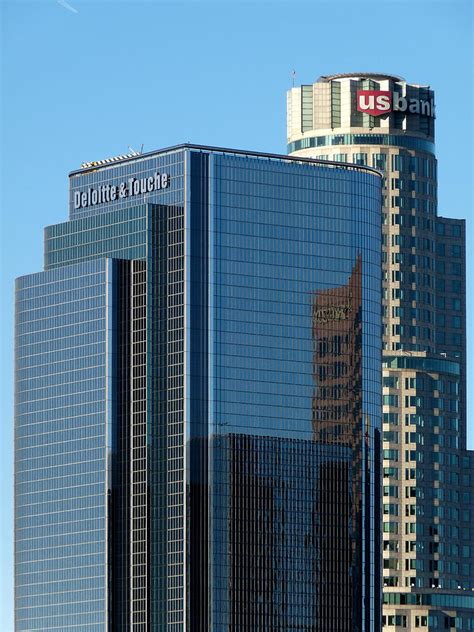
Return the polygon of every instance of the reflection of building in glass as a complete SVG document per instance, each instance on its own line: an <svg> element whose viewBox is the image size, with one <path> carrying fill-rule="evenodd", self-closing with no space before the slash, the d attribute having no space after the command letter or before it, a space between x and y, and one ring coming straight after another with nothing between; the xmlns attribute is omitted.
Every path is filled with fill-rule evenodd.
<svg viewBox="0 0 474 632"><path fill-rule="evenodd" d="M377 501L371 506L366 503L367 495L363 491L364 481L370 479L369 462L367 456L367 446L363 439L369 437L368 418L363 419L362 394L363 328L362 307L362 258L358 256L347 282L339 286L317 291L314 296L312 307L312 324L314 351L313 358L313 375L315 385L312 404L312 427L315 440L326 446L346 446L352 457L350 463L351 472L348 492L350 499L349 505L344 507L344 493L333 488L329 475L326 485L330 491L334 511L347 512L346 518L351 525L349 537L343 538L344 529L340 529L341 536L340 547L344 555L331 560L334 568L339 567L343 559L346 569L339 577L345 577L347 581L340 581L337 603L342 612L350 611L362 596L358 592L362 589L357 579L357 569L362 558L361 545L367 535L363 519L374 513L376 524L380 518ZM376 430L377 450L380 455L380 436ZM375 472L380 473L376 458L373 466ZM338 472L333 464L332 473Z"/></svg>
<svg viewBox="0 0 474 632"><path fill-rule="evenodd" d="M474 528L474 453L466 449L466 375L465 220L443 218L437 215L437 163L435 153L434 91L428 86L409 83L399 77L374 73L355 73L324 76L311 84L292 88L288 93L288 150L290 155L369 165L383 172L382 204L383 222L382 264L383 268L383 496L383 537L384 625L410 629L474 629Z"/></svg>
<svg viewBox="0 0 474 632"><path fill-rule="evenodd" d="M313 431L316 439L330 443L340 443L354 448L360 444L361 424L362 338L362 261L359 257L353 269L348 284L316 292L313 302L312 314L314 351L314 370L315 389L313 399Z"/></svg>
<svg viewBox="0 0 474 632"><path fill-rule="evenodd" d="M193 146L181 146L102 165L90 164L70 175L70 216L67 222L45 228L45 271L19 278L16 287L16 630L146 632L264 632L288 629L327 632L377 632L380 619L377 461L380 418L380 176L365 167L338 168L277 156ZM314 433L315 372L313 298L348 283L358 330L346 353L360 352L362 358L344 359L359 376L352 389L351 415L371 420L364 442L330 442Z"/></svg>

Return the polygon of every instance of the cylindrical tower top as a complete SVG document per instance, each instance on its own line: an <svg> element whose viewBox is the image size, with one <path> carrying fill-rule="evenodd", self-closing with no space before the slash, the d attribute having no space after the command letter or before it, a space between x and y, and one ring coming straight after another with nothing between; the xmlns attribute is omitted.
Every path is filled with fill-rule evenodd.
<svg viewBox="0 0 474 632"><path fill-rule="evenodd" d="M400 76L373 72L324 75L313 83L293 87L288 91L287 112L287 138L289 153L312 147L320 147L329 144L378 144L400 146L409 149L425 151L434 154L434 123L435 115L434 92L426 85L408 83ZM358 135L357 139L351 138L354 134ZM367 136L363 140L361 134Z"/></svg>

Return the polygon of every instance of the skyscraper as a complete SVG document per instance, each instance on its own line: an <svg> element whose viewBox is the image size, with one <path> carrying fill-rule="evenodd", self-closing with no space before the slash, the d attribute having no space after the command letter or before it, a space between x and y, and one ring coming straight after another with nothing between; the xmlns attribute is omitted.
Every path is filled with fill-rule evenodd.
<svg viewBox="0 0 474 632"><path fill-rule="evenodd" d="M370 73L356 73L325 76L313 83L288 90L287 137L289 154L373 166L383 173L383 437L383 542L384 624L387 628L474 629L474 452L466 450L465 243L465 221L437 216L437 166L435 154L435 97L430 87L410 84L397 76Z"/></svg>
<svg viewBox="0 0 474 632"><path fill-rule="evenodd" d="M379 466L381 421L380 326L380 175L367 166L325 164L288 157L185 145L147 154L87 164L70 174L70 220L45 229L45 270L18 279L16 287L16 410L15 515L16 629L21 630L217 632L316 630L323 632L378 632L380 620Z"/></svg>

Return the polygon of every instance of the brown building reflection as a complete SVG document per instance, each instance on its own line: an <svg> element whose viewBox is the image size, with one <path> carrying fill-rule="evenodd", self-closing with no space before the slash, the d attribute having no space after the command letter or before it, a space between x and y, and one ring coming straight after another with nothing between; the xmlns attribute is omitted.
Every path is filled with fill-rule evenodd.
<svg viewBox="0 0 474 632"><path fill-rule="evenodd" d="M315 384L312 407L312 419L313 435L315 439L332 444L336 443L356 448L360 443L360 427L362 384L362 326L361 322L362 296L362 265L360 255L356 261L347 284L317 292L314 297L312 307L312 329L314 346L313 373Z"/></svg>
<svg viewBox="0 0 474 632"><path fill-rule="evenodd" d="M336 461L326 464L323 477L318 478L317 510L321 530L318 573L316 584L320 587L320 629L329 631L324 622L338 620L337 630L350 630L354 623L353 613L360 609L362 590L360 570L362 561L362 468L362 273L362 261L359 255L346 284L317 292L314 296L312 304L313 365L314 389L312 404L312 424L314 441L329 446L343 446L351 450L350 464ZM349 486L340 487L340 480L350 480ZM349 472L339 472L340 468L348 468Z"/></svg>

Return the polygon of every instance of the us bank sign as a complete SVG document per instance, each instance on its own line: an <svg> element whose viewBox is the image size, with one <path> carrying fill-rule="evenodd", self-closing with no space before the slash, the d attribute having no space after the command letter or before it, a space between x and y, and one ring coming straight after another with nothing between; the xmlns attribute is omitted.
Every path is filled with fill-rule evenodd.
<svg viewBox="0 0 474 632"><path fill-rule="evenodd" d="M374 116L383 116L393 112L407 112L411 114L419 114L435 118L435 107L433 99L426 100L415 98L409 98L401 96L397 93L393 93L389 91L367 90L357 90L357 110L364 113Z"/></svg>
<svg viewBox="0 0 474 632"><path fill-rule="evenodd" d="M131 178L116 185L105 184L95 188L90 188L85 191L74 191L74 209L81 209L99 204L132 197L168 188L170 183L170 175L167 173L161 173L157 171L153 176L141 178Z"/></svg>

